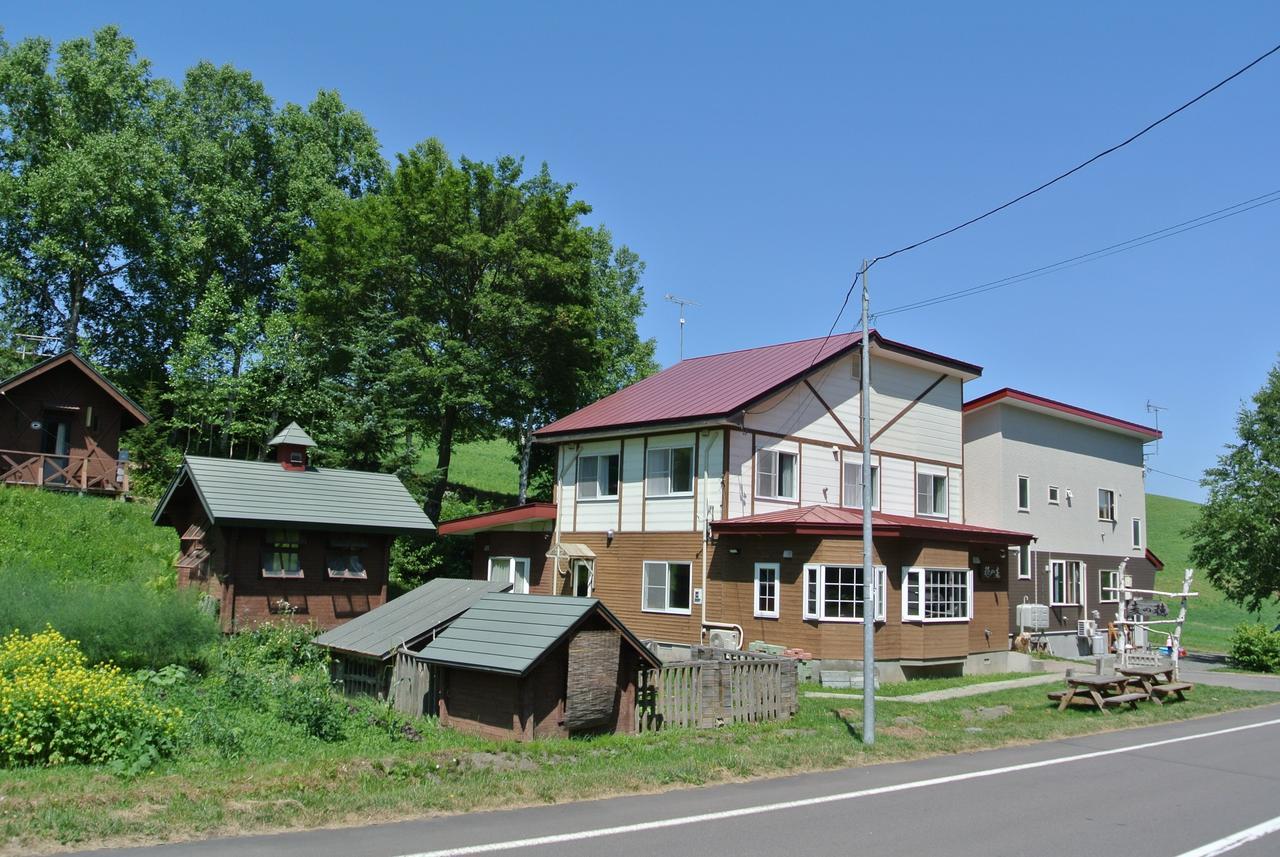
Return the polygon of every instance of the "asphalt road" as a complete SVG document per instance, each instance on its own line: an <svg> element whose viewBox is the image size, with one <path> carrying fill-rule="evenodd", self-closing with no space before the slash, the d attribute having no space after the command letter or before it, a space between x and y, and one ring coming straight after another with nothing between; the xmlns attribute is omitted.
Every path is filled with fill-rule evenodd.
<svg viewBox="0 0 1280 857"><path fill-rule="evenodd" d="M874 854L881 857L943 851L950 857L1074 854L1209 855L1224 852L1203 846L1269 821L1277 829L1229 852L1236 857L1280 854L1280 705L1204 719L987 752L665 793L353 828L218 840L159 847L91 852L102 857L384 857L484 853L557 857L611 857L787 855Z"/></svg>

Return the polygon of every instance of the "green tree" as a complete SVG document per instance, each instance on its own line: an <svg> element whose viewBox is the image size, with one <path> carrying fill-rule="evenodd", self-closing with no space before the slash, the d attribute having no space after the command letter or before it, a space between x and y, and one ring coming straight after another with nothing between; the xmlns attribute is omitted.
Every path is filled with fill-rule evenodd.
<svg viewBox="0 0 1280 857"><path fill-rule="evenodd" d="M1280 598L1280 364L1270 370L1265 385L1254 395L1251 406L1242 406L1237 419L1238 442L1228 446L1215 467L1206 470L1202 483L1210 493L1189 533L1192 539L1191 560L1206 571L1210 581L1234 601L1256 612L1267 599Z"/></svg>

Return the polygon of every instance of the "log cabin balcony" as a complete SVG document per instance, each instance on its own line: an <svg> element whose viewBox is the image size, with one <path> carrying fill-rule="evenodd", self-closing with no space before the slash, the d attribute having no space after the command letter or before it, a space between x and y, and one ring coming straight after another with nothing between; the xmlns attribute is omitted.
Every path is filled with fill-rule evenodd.
<svg viewBox="0 0 1280 857"><path fill-rule="evenodd" d="M99 454L56 454L0 449L0 484L35 486L50 489L114 495L127 495L129 488L128 462Z"/></svg>

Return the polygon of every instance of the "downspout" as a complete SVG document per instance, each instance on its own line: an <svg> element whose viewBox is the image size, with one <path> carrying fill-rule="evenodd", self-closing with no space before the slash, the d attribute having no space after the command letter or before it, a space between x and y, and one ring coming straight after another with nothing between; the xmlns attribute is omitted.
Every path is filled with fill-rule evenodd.
<svg viewBox="0 0 1280 857"><path fill-rule="evenodd" d="M701 578L702 591L700 639L706 641L708 628L721 628L736 631L738 636L738 650L742 649L745 642L745 633L741 625L729 623L709 622L707 616L709 593L708 585L709 579L709 562L708 555L711 544L710 534L709 501L707 455L702 455L702 496L703 510L701 532L702 545L701 556L702 573ZM702 436L710 434L710 430L703 430ZM701 437L696 442L701 443Z"/></svg>

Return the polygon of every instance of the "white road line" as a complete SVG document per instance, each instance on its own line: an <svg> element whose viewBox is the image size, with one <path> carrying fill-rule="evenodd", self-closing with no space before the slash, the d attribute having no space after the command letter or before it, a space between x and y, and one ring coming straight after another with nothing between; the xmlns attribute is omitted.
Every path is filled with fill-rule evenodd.
<svg viewBox="0 0 1280 857"><path fill-rule="evenodd" d="M1280 816L1277 817L1179 855L1177 857L1214 857L1225 853L1274 832L1280 830Z"/></svg>
<svg viewBox="0 0 1280 857"><path fill-rule="evenodd" d="M971 780L1030 770L1143 750L1271 726L1280 725L1280 717L1266 721L1122 747L909 782L815 797L746 807L736 809L602 828L407 854L398 857L461 857L540 846L559 844L722 820L812 806ZM1222 852L1205 852L1206 855Z"/></svg>

